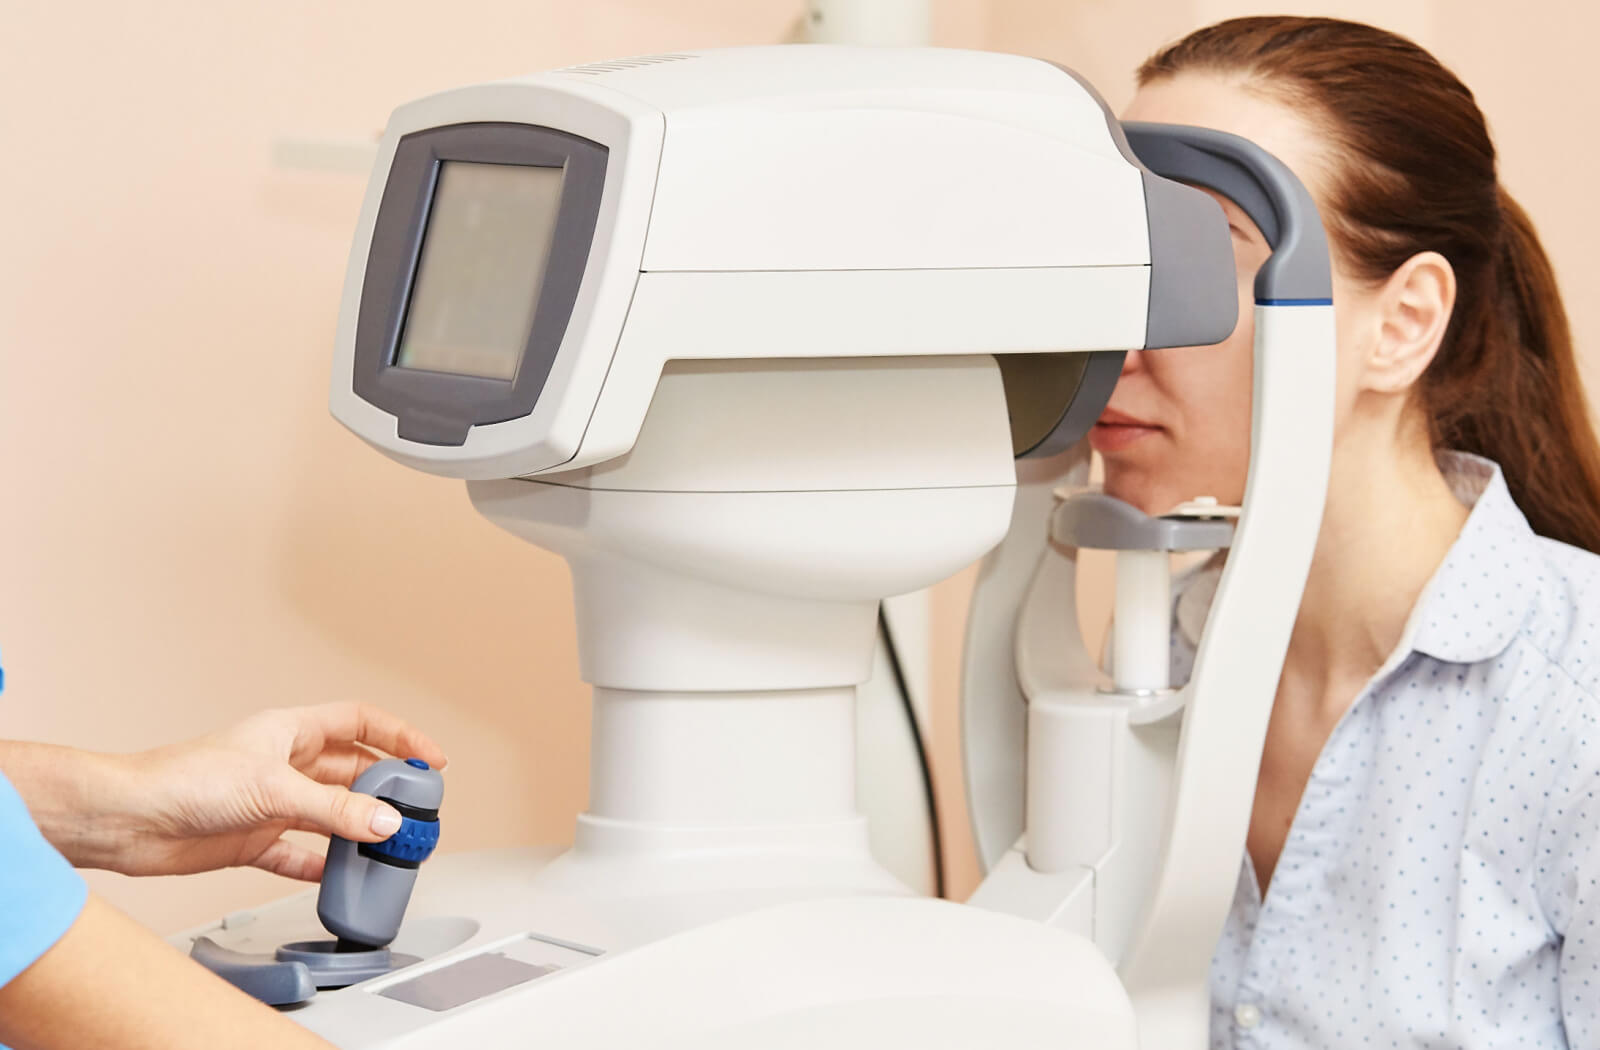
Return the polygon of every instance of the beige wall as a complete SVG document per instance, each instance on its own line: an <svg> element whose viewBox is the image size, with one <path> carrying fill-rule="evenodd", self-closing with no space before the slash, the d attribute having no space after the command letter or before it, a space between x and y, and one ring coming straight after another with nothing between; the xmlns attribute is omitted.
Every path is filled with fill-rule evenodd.
<svg viewBox="0 0 1600 1050"><path fill-rule="evenodd" d="M0 701L0 733L120 751L151 746L230 722L261 706L355 697L381 702L437 732L453 759L448 849L565 839L585 796L586 690L577 678L568 579L561 561L498 533L472 513L459 486L394 466L339 429L325 413L326 371L343 266L364 180L272 168L271 143L287 135L371 136L395 103L438 88L585 60L666 49L779 41L791 32L800 0L520 0L464 0L444 9L415 1L232 4L156 2L139 5L28 5L9 12L0 71L0 199L6 203L0 282L0 639L10 686ZM1549 3L1398 2L1328 7L1416 33L1458 66L1478 90L1507 151L1507 178L1545 229L1570 295L1590 278L1597 221L1584 180L1580 54L1595 18ZM1041 54L1077 65L1117 104L1128 98L1130 68L1158 43L1242 7L1214 0L937 0L936 43ZM255 872L224 872L181 881L94 877L98 889L152 925L168 930L284 893L286 884ZM957 890L975 879L959 796L953 679L967 575L939 590L937 753ZM1584 346L1600 320L1582 296L1569 300Z"/></svg>

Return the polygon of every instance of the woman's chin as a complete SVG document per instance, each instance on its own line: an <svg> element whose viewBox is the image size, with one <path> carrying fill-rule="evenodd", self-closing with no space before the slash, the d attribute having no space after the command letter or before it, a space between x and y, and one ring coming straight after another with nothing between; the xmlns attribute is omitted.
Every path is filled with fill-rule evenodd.
<svg viewBox="0 0 1600 1050"><path fill-rule="evenodd" d="M1103 490L1106 494L1131 505L1148 515L1157 515L1165 513L1184 501L1184 497L1174 495L1177 489L1149 477L1141 472L1119 469L1108 460L1106 466L1106 475Z"/></svg>
<svg viewBox="0 0 1600 1050"><path fill-rule="evenodd" d="M1242 484L1232 485L1222 484L1214 476L1208 480L1198 472L1186 472L1176 475L1169 470L1156 474L1117 463L1107 457L1105 464L1104 492L1152 516L1167 514L1182 504L1198 499L1210 497L1225 506L1237 506L1242 500Z"/></svg>

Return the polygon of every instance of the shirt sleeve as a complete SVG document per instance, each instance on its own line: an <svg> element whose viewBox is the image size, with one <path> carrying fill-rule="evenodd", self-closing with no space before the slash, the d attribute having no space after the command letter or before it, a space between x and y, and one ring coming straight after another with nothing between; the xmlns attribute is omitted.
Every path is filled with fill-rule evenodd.
<svg viewBox="0 0 1600 1050"><path fill-rule="evenodd" d="M1571 1050L1600 1050L1600 746L1594 714L1585 711L1570 728L1572 746L1560 762L1546 805L1537 852L1541 902L1552 927L1562 938L1559 960L1560 1010Z"/></svg>
<svg viewBox="0 0 1600 1050"><path fill-rule="evenodd" d="M8 983L50 949L77 919L87 900L87 884L60 853L45 840L11 783L0 773L0 987Z"/></svg>

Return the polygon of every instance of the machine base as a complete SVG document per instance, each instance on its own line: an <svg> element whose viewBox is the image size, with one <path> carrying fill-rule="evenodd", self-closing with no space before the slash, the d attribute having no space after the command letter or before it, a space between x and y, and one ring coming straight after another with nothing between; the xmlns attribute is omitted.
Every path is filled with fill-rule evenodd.
<svg viewBox="0 0 1600 1050"><path fill-rule="evenodd" d="M344 989L322 991L292 1013L294 1019L348 1050L559 1045L566 1047L878 1047L915 1042L926 1048L985 1046L1135 1050L1134 1011L1112 968L1088 940L1019 919L937 900L836 890L821 900L817 886L654 894L645 886L630 896L560 896L535 889L537 872L557 855L554 850L508 850L438 857L431 861L393 950L420 958L414 965ZM316 934L315 895L307 892L173 939L187 951L193 938L209 937L228 950L254 953Z"/></svg>

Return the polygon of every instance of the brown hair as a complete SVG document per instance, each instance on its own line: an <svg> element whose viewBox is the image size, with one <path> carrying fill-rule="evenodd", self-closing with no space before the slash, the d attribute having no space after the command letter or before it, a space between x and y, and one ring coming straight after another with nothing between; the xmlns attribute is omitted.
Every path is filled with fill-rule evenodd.
<svg viewBox="0 0 1600 1050"><path fill-rule="evenodd" d="M1435 445L1481 454L1501 464L1511 493L1537 533L1600 552L1600 447L1590 423L1567 320L1553 272L1527 213L1499 186L1494 145L1471 91L1428 52L1405 38L1371 26L1328 18L1252 17L1226 21L1204 28L1152 56L1137 71L1140 85L1192 70L1242 76L1247 84L1316 115L1342 163L1333 165L1322 215L1334 248L1356 274L1382 281L1416 253L1435 250L1449 261L1457 278L1457 301L1439 352L1419 382L1419 397Z"/></svg>

